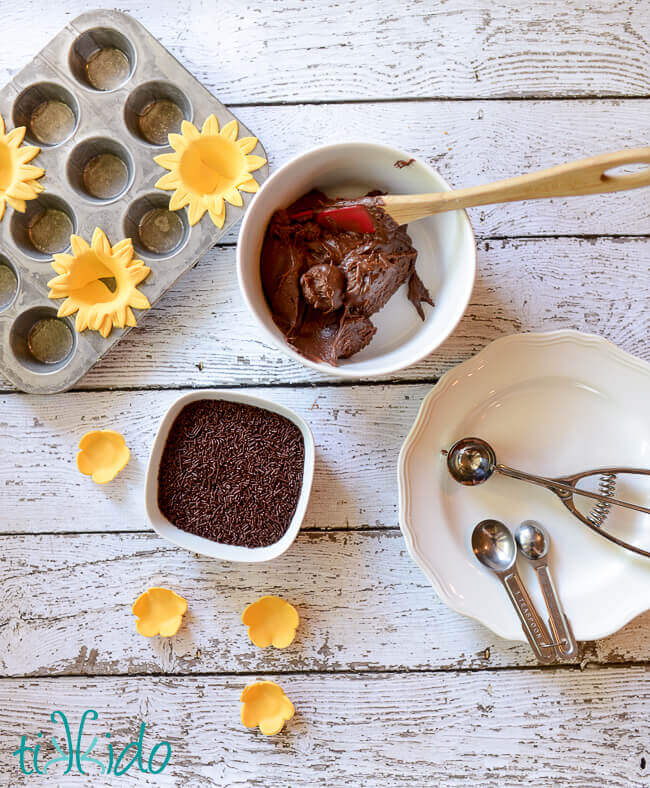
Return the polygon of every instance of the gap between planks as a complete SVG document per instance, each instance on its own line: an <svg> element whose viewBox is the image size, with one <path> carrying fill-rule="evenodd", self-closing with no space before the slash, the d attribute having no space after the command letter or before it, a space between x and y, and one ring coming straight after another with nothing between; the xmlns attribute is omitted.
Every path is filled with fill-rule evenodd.
<svg viewBox="0 0 650 788"><path fill-rule="evenodd" d="M436 676L442 674L464 675L473 674L483 676L506 673L574 671L579 674L598 671L643 668L650 671L650 660L635 660L607 663L600 663L585 659L584 663L563 663L520 665L498 665L483 668L473 667L464 667L416 668L410 667L391 669L386 668L311 670L282 669L230 671L199 671L193 672L171 671L144 671L105 673L76 673L38 674L28 673L18 676L0 676L0 683L16 682L22 679L33 681L60 681L64 680L107 681L116 679L185 678L189 679L202 678L244 678L281 676L285 677L300 676L376 678L407 675Z"/></svg>

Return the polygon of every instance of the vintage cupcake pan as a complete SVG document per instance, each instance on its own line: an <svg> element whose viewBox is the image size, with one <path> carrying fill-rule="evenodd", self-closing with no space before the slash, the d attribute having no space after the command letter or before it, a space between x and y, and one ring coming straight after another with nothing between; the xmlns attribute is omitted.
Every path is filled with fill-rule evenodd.
<svg viewBox="0 0 650 788"><path fill-rule="evenodd" d="M213 113L221 126L235 117L176 60L137 20L114 10L85 13L70 23L0 93L0 110L8 129L23 125L27 128L25 143L40 146L41 152L32 163L46 170L40 182L46 190L29 202L23 215L8 208L0 225L0 371L25 392L50 393L67 390L86 372L130 329L114 328L106 339L96 331L75 332L74 318L56 318L60 301L49 300L47 282L56 275L50 264L53 253L69 250L69 235L74 232L90 242L94 227L102 227L112 244L131 236L136 254L152 271L138 287L153 304L241 217L253 195L243 193L243 208L227 205L224 225L219 230L206 215L190 229L186 209L167 212L170 193L155 189L155 182L166 172L152 159L171 149L167 144L167 131L177 131L183 118L199 126ZM268 175L266 164L253 174L260 184ZM253 134L240 123L240 137ZM252 153L266 157L259 143ZM139 324L147 313L136 312Z"/></svg>

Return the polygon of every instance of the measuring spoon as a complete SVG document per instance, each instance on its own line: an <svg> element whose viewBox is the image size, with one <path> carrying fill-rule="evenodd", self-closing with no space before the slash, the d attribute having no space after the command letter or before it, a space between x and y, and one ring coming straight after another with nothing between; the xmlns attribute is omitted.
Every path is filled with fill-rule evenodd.
<svg viewBox="0 0 650 788"><path fill-rule="evenodd" d="M481 563L496 574L504 586L520 619L524 633L539 663L550 663L556 661L556 653L546 626L534 606L516 570L517 545L509 529L500 521L489 519L479 522L472 534L471 541L473 552Z"/></svg>

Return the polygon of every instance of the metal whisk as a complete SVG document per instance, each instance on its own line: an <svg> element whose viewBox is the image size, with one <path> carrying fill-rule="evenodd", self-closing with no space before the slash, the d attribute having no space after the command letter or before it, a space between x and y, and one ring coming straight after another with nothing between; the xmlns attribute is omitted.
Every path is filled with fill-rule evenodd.
<svg viewBox="0 0 650 788"><path fill-rule="evenodd" d="M551 478L537 476L511 468L498 462L493 448L485 441L479 438L470 437L459 440L448 450L442 452L447 458L447 466L453 478L462 484L472 486L486 481L495 471L503 475L545 487L555 493L574 516L594 531L615 544L643 556L650 558L650 551L628 543L614 535L601 529L613 505L649 514L650 508L615 498L616 490L617 476L623 474L636 474L650 476L650 469L639 469L623 467L615 467L590 470L568 476ZM578 495L597 501L594 506L586 516L575 506L574 495ZM591 476L599 476L598 493L576 487L578 482Z"/></svg>

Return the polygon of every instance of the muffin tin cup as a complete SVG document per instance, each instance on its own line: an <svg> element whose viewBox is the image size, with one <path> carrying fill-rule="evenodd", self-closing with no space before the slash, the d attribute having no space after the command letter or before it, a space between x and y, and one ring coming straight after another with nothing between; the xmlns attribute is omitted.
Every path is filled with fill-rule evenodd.
<svg viewBox="0 0 650 788"><path fill-rule="evenodd" d="M118 11L86 12L70 23L0 93L0 112L9 126L25 125L27 143L41 146L40 155L32 162L46 171L40 182L46 189L20 214L8 208L0 225L0 372L22 391L48 394L69 389L130 329L114 329L106 340L95 331L74 332L74 314L63 323L72 330L73 342L68 354L56 362L40 362L30 357L23 323L29 310L44 310L53 318L62 302L49 300L47 282L56 275L50 264L53 253L69 251L69 232L75 232L89 242L95 227L102 227L112 244L131 236L137 255L152 271L139 287L152 304L241 218L254 195L242 193L244 207L227 206L224 227L216 228L207 215L190 229L185 210L168 212L169 193L154 189L156 181L166 172L152 158L171 149L165 142L167 133L178 131L183 118L200 125L212 113L222 126L236 117L190 75L138 21ZM256 180L262 184L268 174L268 165L254 172ZM255 135L240 122L240 136ZM267 157L260 143L253 153ZM135 312L140 325L147 312ZM60 327L52 323L50 333L55 336Z"/></svg>

